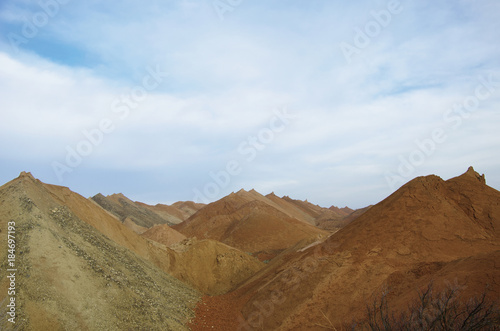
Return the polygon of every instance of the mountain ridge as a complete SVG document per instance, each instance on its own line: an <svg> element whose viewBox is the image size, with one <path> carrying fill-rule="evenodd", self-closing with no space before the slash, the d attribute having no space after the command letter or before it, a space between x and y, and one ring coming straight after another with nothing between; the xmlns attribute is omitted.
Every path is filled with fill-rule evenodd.
<svg viewBox="0 0 500 331"><path fill-rule="evenodd" d="M435 175L424 176L413 179L382 201L369 208L360 216L332 235L288 254L257 273L238 289L211 302L216 307L226 301L235 306L230 314L233 318L232 327L243 329L324 330L325 326L340 329L365 315L367 304L374 303L387 288L391 289L388 296L395 304L390 308L399 313L406 304L417 297L418 290L433 282L438 289L454 282L465 288L466 295L478 295L488 287L491 298L500 297L500 270L498 266L500 247L500 192L486 185L483 177L470 168L466 173L446 181ZM197 320L204 320L198 316L193 325L198 325Z"/></svg>
<svg viewBox="0 0 500 331"><path fill-rule="evenodd" d="M205 206L196 206L192 201L173 204L184 209L185 215L192 213L186 220L171 227L151 221L161 216L152 209L158 207L168 214L170 208L151 206L132 201L119 193L108 198L112 203L128 206L130 213L116 215L105 209L93 199L87 199L65 187L43 183L27 171L0 187L0 231L4 232L7 222L15 219L21 234L19 260L19 284L20 291L19 322L28 325L39 325L45 328L99 329L168 327L181 330L187 327L187 320L195 316L189 326L195 331L199 325L211 325L220 330L229 325L242 329L323 330L325 325L340 329L353 319L363 318L367 304L373 302L386 289L396 312L417 296L416 288L421 289L433 281L437 289L453 281L468 295L478 294L488 286L493 296L500 297L500 192L486 184L486 178L470 167L464 174L445 180L435 175L423 176L412 179L379 203L357 211L335 207L325 208L285 196L281 199L273 193L265 196L254 190L241 190ZM87 307L96 288L103 294L95 297L98 306ZM153 227L141 228L134 222L147 220L149 216ZM316 228L322 224L338 226L329 232ZM0 288L6 287L5 271L2 267ZM196 317L193 310L202 293L209 294L197 303ZM123 223L136 227L134 232ZM144 230L142 238L136 233ZM136 304L132 310L124 308ZM153 318L145 318L150 311ZM0 244L6 244L3 235Z"/></svg>
<svg viewBox="0 0 500 331"><path fill-rule="evenodd" d="M204 207L184 222L172 227L188 237L194 237L218 240L231 246L253 253L265 252L267 258L274 256L276 252L284 250L302 239L326 236L327 232L317 228L310 224L292 217L282 211L282 208L275 203L254 190L248 191L240 190Z"/></svg>

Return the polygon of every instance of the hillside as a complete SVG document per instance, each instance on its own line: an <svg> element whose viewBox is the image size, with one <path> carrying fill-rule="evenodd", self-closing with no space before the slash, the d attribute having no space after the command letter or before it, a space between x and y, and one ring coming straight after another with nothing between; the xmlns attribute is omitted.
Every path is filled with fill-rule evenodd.
<svg viewBox="0 0 500 331"><path fill-rule="evenodd" d="M280 263L272 263L250 279L236 291L211 302L214 312L219 311L218 307L230 301L232 321L225 324L249 329L280 330L323 330L327 328L340 328L346 323L365 315L367 304L373 302L387 288L391 289L390 296L395 310L405 309L407 303L417 295L417 289L424 287L433 279L437 288L454 282L463 287L466 295L478 294L488 286L492 298L500 297L500 271L498 264L500 245L500 192L486 185L484 179L471 168L464 174L446 181L434 175L414 179L387 198L371 208L349 224L322 242L289 255ZM193 325L208 323L198 316ZM225 325L218 325L218 329L224 330ZM216 316L208 322L215 323ZM225 315L226 322L231 320Z"/></svg>
<svg viewBox="0 0 500 331"><path fill-rule="evenodd" d="M352 209L346 206L346 207L341 208L334 206L330 206L332 207L328 208L337 214L341 216L347 216L354 212L355 210Z"/></svg>
<svg viewBox="0 0 500 331"><path fill-rule="evenodd" d="M197 291L164 272L145 258L153 253L146 241L137 240L135 234L130 232L98 206L64 188L42 184L28 173L22 173L20 177L0 187L0 233L6 233L7 222L15 221L16 227L16 279L17 325L27 329L105 330L154 329L167 328L186 331L185 322L194 315L192 309L200 295ZM1 264L0 301L7 295L8 280L6 276L7 249L0 251ZM113 233L113 240L99 232L95 226L99 227L102 232ZM1 247L7 247L6 236L2 235L0 241ZM93 219L92 226L81 219L82 214L88 220ZM2 317L5 312L2 306Z"/></svg>
<svg viewBox="0 0 500 331"><path fill-rule="evenodd" d="M286 196L281 198L272 193L265 197L272 201L285 213L290 216L315 226L326 231L335 232L337 231L349 223L353 219L362 214L363 210L353 210L347 207L339 208L333 206L329 208L324 208L306 201L296 200Z"/></svg>
<svg viewBox="0 0 500 331"><path fill-rule="evenodd" d="M193 285L205 294L214 295L223 294L234 289L241 283L253 275L265 266L262 262L242 251L214 240L204 239L206 240L189 239L169 246L175 253L175 261L171 267L170 272L179 279Z"/></svg>
<svg viewBox="0 0 500 331"><path fill-rule="evenodd" d="M103 208L117 217L121 222L129 225L132 230L137 231L137 230L142 231L155 225L162 224L172 225L182 221L176 219L174 223L147 208L130 200L122 194L114 194L109 196L105 196L101 194L98 194L90 198ZM130 222L134 223L137 227L131 226ZM126 219L129 222L125 223Z"/></svg>
<svg viewBox="0 0 500 331"><path fill-rule="evenodd" d="M317 217L315 221L317 227L334 233L341 229L354 220L360 216L367 210L372 206L369 206L364 208L353 210L347 207L340 209L336 212L337 207L327 209L324 213Z"/></svg>
<svg viewBox="0 0 500 331"><path fill-rule="evenodd" d="M98 266L107 265L112 274L103 273L108 278L113 276L113 270L121 270L116 251L109 249L111 243L120 249L123 254L130 254L143 263L148 264L164 273L167 280L177 282L170 274L186 282L191 286L176 282L195 296L200 295L194 288L206 294L218 294L231 289L236 283L253 274L263 266L260 262L247 254L217 242L210 243L213 249L204 249L203 245L190 245L188 250L180 252L168 248L164 245L139 236L120 222L118 218L105 210L92 200L84 198L65 187L45 184L26 173L22 173L20 177L2 186L1 190L4 198L0 207L2 215L0 231L5 231L9 217L14 217L22 204L34 204L40 212L36 215L22 214L28 224L36 218L41 218L48 222L47 228L54 227L53 223L62 218L58 226L64 227L54 234L57 243L61 241L71 249L76 250L77 258L83 258L92 261L99 261ZM27 264L27 273L35 280L35 276L45 277L41 269ZM68 241L73 235L73 228L86 229L82 234L83 238L77 237ZM91 246L87 252L77 244L71 244L74 240L87 242ZM94 235L109 241L107 245L101 244L93 246ZM61 277L61 283L74 282L66 274ZM47 261L51 261L54 252L45 252ZM195 299L185 300L185 305L191 305ZM193 256L205 262L197 265ZM5 272L2 276L2 285L6 284ZM109 250L113 253L112 257L107 255ZM221 263L221 253L225 262ZM137 277L142 277L143 273L138 273ZM35 243L41 246L44 241ZM186 316L192 313L186 310ZM6 238L1 237L5 244ZM65 224L71 221L71 226ZM92 235L88 234L92 230Z"/></svg>
<svg viewBox="0 0 500 331"><path fill-rule="evenodd" d="M149 239L164 245L168 247L169 246L187 239L187 237L171 228L167 225L163 224L164 225L156 225L141 234L142 237Z"/></svg>
<svg viewBox="0 0 500 331"><path fill-rule="evenodd" d="M490 298L500 298L500 192L486 185L486 179L471 167L462 175L446 180L434 175L415 178L376 205L352 212L345 208L322 208L305 201L241 190L206 206L185 202L174 204L182 217L194 212L186 221L170 227L164 223L147 229L135 223L131 218L162 217L146 205L131 201L120 195L97 198L118 214L105 210L94 199L87 199L65 187L45 184L26 173L0 187L0 233L6 234L8 222L16 222L16 279L17 321L27 329L146 329L201 330L204 326L219 330L312 330L339 329L365 316L367 303L372 303L385 292L392 311L400 311L432 281L438 290L451 283L460 288L465 299L488 289ZM7 249L0 253L2 264L0 275L0 302L5 299L10 285L7 275ZM315 228L311 222L338 225L334 233ZM7 235L1 235L0 245L6 246Z"/></svg>
<svg viewBox="0 0 500 331"><path fill-rule="evenodd" d="M340 213L332 210L332 207L329 207L330 211L322 215L316 219L316 225L317 227L334 233L338 231L360 216L370 208L373 206L369 206L367 207L354 210L348 214L347 213L353 209L345 207Z"/></svg>
<svg viewBox="0 0 500 331"><path fill-rule="evenodd" d="M294 200L286 196L281 198L277 196L273 193L266 195L266 199L267 198L275 203L279 206L281 211L285 212L286 214L299 220L301 220L310 224L315 225L315 221L318 216L323 212L323 208L309 203L298 200Z"/></svg>
<svg viewBox="0 0 500 331"><path fill-rule="evenodd" d="M291 217L276 207L274 203L265 197L254 191L249 192L241 190L206 206L184 222L172 228L189 237L195 237L201 239L214 239L247 252L256 254L266 252L267 259L292 246L300 240L318 238L328 235L326 232L304 222Z"/></svg>
<svg viewBox="0 0 500 331"><path fill-rule="evenodd" d="M153 206L139 202L134 202L137 204L154 212L167 221L172 224L178 224L186 220L196 212L205 206L204 204L200 203L195 203L191 201L181 201L175 203L171 205L158 204Z"/></svg>

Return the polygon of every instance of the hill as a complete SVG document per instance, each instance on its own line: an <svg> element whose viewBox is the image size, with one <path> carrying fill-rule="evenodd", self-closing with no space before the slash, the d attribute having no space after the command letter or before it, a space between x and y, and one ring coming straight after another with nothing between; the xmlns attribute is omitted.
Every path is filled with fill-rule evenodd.
<svg viewBox="0 0 500 331"><path fill-rule="evenodd" d="M360 216L367 210L372 206L369 206L364 208L353 210L347 207L340 209L336 207L331 207L327 210L315 220L317 227L334 233L341 229L354 220ZM339 211L335 210L338 209Z"/></svg>
<svg viewBox="0 0 500 331"><path fill-rule="evenodd" d="M299 241L305 239L313 239L328 235L328 233L313 226L290 216L282 211L282 208L272 201L253 190L248 192L241 190L206 206L184 222L172 228L189 237L217 240L226 244L254 254L265 253L267 259L292 246Z"/></svg>
<svg viewBox="0 0 500 331"><path fill-rule="evenodd" d="M20 252L27 257L21 260L24 266L19 273L20 283L27 292L21 292L19 298L28 305L19 307L20 317L29 325L40 322L46 316L52 316L55 320L49 323L68 329L148 329L169 328L182 330L187 319L193 315L192 307L201 294L220 294L231 289L239 282L250 276L264 265L249 255L217 242L211 242L208 249L205 243L193 245L181 252L170 249L159 243L142 238L120 222L118 218L105 210L92 200L84 198L65 187L46 184L23 172L20 177L0 187L0 232L6 233L8 221L15 220L26 241L19 243ZM103 286L111 289L102 290L103 296L96 307L91 303L93 295L90 291L101 290ZM6 268L2 268L0 288L7 288ZM44 294L33 299L30 293L38 293L38 288L43 289ZM1 256L4 266L7 260L5 250ZM91 304L95 307L83 313L84 308ZM51 302L46 312L42 306L47 304L46 299ZM120 311L112 317L105 315L116 310ZM6 244L6 236L2 236L0 243ZM151 317L144 312L152 308ZM81 324L70 324L72 319ZM33 308L34 312L26 310L28 306ZM128 307L136 304L137 309ZM79 296L86 296L85 301ZM59 291L66 293L63 297ZM159 291L159 283L163 288ZM6 290L0 301L5 297Z"/></svg>
<svg viewBox="0 0 500 331"><path fill-rule="evenodd" d="M210 302L215 313L222 304L234 307L225 315L226 324L240 329L287 330L310 330L339 329L347 323L364 316L367 304L373 303L387 288L395 311L405 309L410 299L417 297L417 291L433 280L437 287L444 287L446 283L455 283L465 288L464 295L477 295L488 286L492 298L500 297L500 270L498 264L500 245L500 192L486 185L483 177L470 168L465 174L445 181L434 175L417 178L406 184L386 199L365 211L362 215L325 240L296 251L277 263L271 263L235 291ZM197 317L192 328L207 322ZM225 325L217 325L219 329L224 330ZM209 323L215 323L216 315Z"/></svg>
<svg viewBox="0 0 500 331"><path fill-rule="evenodd" d="M187 239L187 237L171 228L167 225L163 224L164 225L156 225L141 234L142 237L149 239L164 245L168 247L169 246Z"/></svg>
<svg viewBox="0 0 500 331"><path fill-rule="evenodd" d="M252 256L237 249L214 240L204 239L206 240L188 239L169 247L175 252L175 260L169 271L179 279L193 285L205 294L214 295L223 294L235 288L262 268L264 264Z"/></svg>
<svg viewBox="0 0 500 331"><path fill-rule="evenodd" d="M16 325L22 329L122 330L129 329L159 329L163 328L186 330L185 324L193 315L193 307L200 295L196 290L162 271L150 260L154 257L158 259L162 258L147 242L138 237L101 208L66 188L43 184L28 173L22 173L20 177L0 187L0 245L7 248L7 222L15 222L16 244L15 274L16 290ZM0 252L1 263L0 302L6 298L9 281L6 269L7 258L5 249ZM5 316L5 308L2 304L2 317Z"/></svg>
<svg viewBox="0 0 500 331"><path fill-rule="evenodd" d="M205 206L205 204L199 203L195 203L191 201L181 201L175 203L171 205L158 204L153 206L139 202L134 202L137 204L150 210L154 212L164 219L173 224L178 224L186 220L196 212Z"/></svg>
<svg viewBox="0 0 500 331"><path fill-rule="evenodd" d="M335 206L331 206L329 209L333 211L337 214L341 216L347 216L354 212L354 210L346 206L347 207L340 208Z"/></svg>
<svg viewBox="0 0 500 331"><path fill-rule="evenodd" d="M94 201L103 208L117 217L124 224L127 219L129 227L131 222L140 228L131 226L131 229L135 231L142 231L155 225L160 224L164 224L171 225L175 224L157 214L147 208L132 201L120 193L107 196L100 194L98 194L91 198Z"/></svg>
<svg viewBox="0 0 500 331"><path fill-rule="evenodd" d="M286 196L281 198L272 193L265 196L281 208L279 209L290 216L315 226L321 229L332 232L336 232L362 213L365 210L357 210L355 211L347 207L339 208L333 206L329 208L324 208L306 201L296 200Z"/></svg>
<svg viewBox="0 0 500 331"><path fill-rule="evenodd" d="M277 196L273 193L266 195L266 199L267 198L275 203L279 206L281 211L282 211L288 215L297 219L313 225L316 225L315 219L320 216L325 209L312 204L306 201L294 200L287 196L281 198Z"/></svg>

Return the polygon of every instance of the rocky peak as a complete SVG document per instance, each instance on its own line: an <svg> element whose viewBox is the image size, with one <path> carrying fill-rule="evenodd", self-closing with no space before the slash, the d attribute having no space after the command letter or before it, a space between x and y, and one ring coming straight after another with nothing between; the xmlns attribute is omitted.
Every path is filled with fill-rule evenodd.
<svg viewBox="0 0 500 331"><path fill-rule="evenodd" d="M19 178L28 178L34 180L35 180L35 179L31 173L32 172L28 172L22 171L19 176Z"/></svg>
<svg viewBox="0 0 500 331"><path fill-rule="evenodd" d="M475 178L481 182L481 183L486 184L485 178L484 174L481 175L477 172L476 172L472 166L470 166L464 175L470 176Z"/></svg>

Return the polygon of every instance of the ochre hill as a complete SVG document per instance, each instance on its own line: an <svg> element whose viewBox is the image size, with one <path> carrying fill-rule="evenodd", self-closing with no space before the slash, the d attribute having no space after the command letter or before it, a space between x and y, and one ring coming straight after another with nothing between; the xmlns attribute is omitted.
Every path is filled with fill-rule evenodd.
<svg viewBox="0 0 500 331"><path fill-rule="evenodd" d="M166 300L171 296L177 297L176 291L188 291L184 294L179 292L179 298L189 297L193 299L186 299L184 306L175 300L173 301L185 315L173 315L174 320L179 321L190 316L190 306L199 294L194 288L206 294L219 294L229 290L237 283L252 275L263 266L258 260L236 249L215 241L210 243L211 249L207 249L202 245L191 245L181 252L170 249L164 245L141 237L121 223L119 219L93 201L73 192L65 187L45 184L26 173L22 173L20 177L1 187L0 224L0 233L6 231L7 222L13 219L20 225L20 232L27 238L34 226L43 230L44 237L35 242L23 242L26 248L20 251L37 253L44 240L52 240L50 246L60 247L61 250L43 250L45 264L36 265L27 263L24 276L29 275L31 280L46 277L42 273L45 267L57 272L52 261L60 259L61 251L69 258L60 265L67 270L55 279L65 284L74 282L73 275L67 274L73 267L64 263L79 263L79 267L89 262L98 274L96 279L104 283L95 285L96 289L123 274L130 280L134 269L139 282L150 274L145 274L134 264L149 265L160 273L167 273L189 283L192 287L181 283L166 274L164 284L168 281L179 285L181 289L172 288L173 293L164 296ZM7 281L4 267L0 286L5 286ZM77 306L71 313L78 314L83 307ZM197 264L193 256L203 260L204 264ZM86 316L82 323L95 323ZM126 329L133 328L133 324L124 324ZM134 319L138 321L145 315L141 310L140 317ZM62 298L58 305L64 305L66 299ZM143 328L147 328L157 324L145 324ZM6 237L2 236L0 243L5 243ZM75 267L77 278L81 270ZM129 300L136 300L139 298L131 295ZM152 288L157 288L148 282L144 282ZM116 254L124 254L128 256L122 258ZM119 281L119 286L129 283ZM92 300L92 295L88 295L88 300ZM121 258L126 266L120 264ZM51 314L56 312L52 306ZM222 264L221 255L225 256ZM6 256L4 250L2 258ZM140 293L145 292L137 288ZM85 284L88 288L93 286ZM50 277L55 277L53 272ZM111 305L110 312L114 309Z"/></svg>
<svg viewBox="0 0 500 331"><path fill-rule="evenodd" d="M91 199L109 212L119 218L122 223L140 235L155 225L163 224L172 225L181 223L205 205L188 201L177 202L172 205L157 204L153 206L140 202L135 202L129 199L121 193L107 196L100 194L96 195Z"/></svg>
<svg viewBox="0 0 500 331"><path fill-rule="evenodd" d="M329 209L333 211L337 214L341 216L347 216L354 212L354 210L348 207L339 208L335 206L331 206Z"/></svg>
<svg viewBox="0 0 500 331"><path fill-rule="evenodd" d="M99 206L63 187L42 184L28 173L22 173L20 177L0 187L0 246L7 247L7 222L15 222L16 247L15 251L16 327L28 330L96 330L163 329L188 330L184 325L193 315L193 308L200 295L196 290L162 271L157 265L169 265L169 257L131 231ZM0 302L6 303L0 309L1 316L0 329L6 330L11 328L5 320L7 291L10 284L6 271L7 249L1 249L0 254L2 265L0 272Z"/></svg>
<svg viewBox="0 0 500 331"><path fill-rule="evenodd" d="M6 234L8 222L16 222L16 275L17 321L22 329L187 329L187 320L193 316L193 308L202 293L209 294L196 307L197 314L190 324L193 331L205 328L220 330L312 330L339 329L365 315L367 306L387 290L390 308L396 312L406 308L418 291L433 281L437 289L448 283L457 284L465 297L481 294L488 287L490 297L500 298L500 192L486 185L486 180L471 167L462 175L445 181L434 175L415 178L377 205L350 213L348 209L322 208L303 201L272 195L265 197L254 191L239 191L204 207L190 202L174 204L182 217L201 207L184 222L171 228L164 223L149 230L140 236L123 224L128 223L139 233L146 229L134 222L150 213L162 218L154 209L163 206L147 206L116 195L109 199L115 208L126 205L128 213L114 215L90 199L86 199L65 187L44 184L27 173L0 187L0 234ZM5 302L9 280L6 273L7 249L0 253L2 264L0 271L0 302ZM310 222L316 224L332 220L345 226L333 234L316 228ZM246 252L265 260L275 257L266 265ZM1 235L0 245L6 247L7 235ZM0 312L5 317L4 304Z"/></svg>
<svg viewBox="0 0 500 331"><path fill-rule="evenodd" d="M176 222L172 222L147 208L132 201L122 194L121 193L107 196L100 194L98 194L91 198L94 201L107 211L118 217L121 222L128 226L130 226L130 221L139 227L139 228L132 226L131 229L135 231L142 231L157 224L165 224L172 225L181 221L176 219Z"/></svg>
<svg viewBox="0 0 500 331"><path fill-rule="evenodd" d="M282 211L286 212L289 216L294 217L298 219L313 225L317 225L315 221L326 209L303 201L298 200L294 200L286 196L281 198L277 196L273 193L265 196L270 200L280 206Z"/></svg>
<svg viewBox="0 0 500 331"><path fill-rule="evenodd" d="M171 206L175 208L181 212L182 216L182 220L185 220L191 216L197 211L204 207L206 205L202 203L196 203L192 201L180 201L173 203Z"/></svg>
<svg viewBox="0 0 500 331"><path fill-rule="evenodd" d="M175 203L171 205L158 204L153 206L139 202L134 202L137 204L150 210L154 212L164 219L174 224L178 224L186 220L196 212L205 206L205 204L199 203L195 203L191 201L181 201Z"/></svg>
<svg viewBox="0 0 500 331"><path fill-rule="evenodd" d="M168 247L172 245L180 242L188 238L187 237L175 230L167 225L163 224L161 225L156 225L141 234L142 237L149 239L164 245Z"/></svg>
<svg viewBox="0 0 500 331"><path fill-rule="evenodd" d="M417 297L417 290L424 288L432 279L437 288L442 287L448 282L462 286L465 296L478 295L488 286L492 298L500 298L500 192L486 185L483 177L470 168L464 175L445 181L434 175L414 179L387 198L371 208L349 224L322 242L290 254L279 263L271 263L232 293L206 301L213 305L212 309L205 308L205 320L199 314L192 324L193 330L197 330L197 325L211 324L218 330L238 329L243 330L311 330L340 329L346 324L365 315L367 305L373 303L386 289L390 289L389 300L394 311L406 309L411 299ZM214 324L219 320L214 312L218 312L223 305L231 307L222 319L226 324Z"/></svg>
<svg viewBox="0 0 500 331"><path fill-rule="evenodd" d="M321 229L333 232L337 231L343 227L356 217L362 214L362 211L355 211L347 207L339 208L333 206L329 208L324 208L306 201L296 200L286 196L281 198L272 193L265 196L281 208L279 209L288 215L313 225ZM350 216L351 216L349 220L345 219Z"/></svg>
<svg viewBox="0 0 500 331"><path fill-rule="evenodd" d="M208 239L201 240L193 239L188 239L179 243L171 245L170 248L176 253L175 260L172 264L171 271L177 278L195 286L201 291L206 294L213 295L222 294L234 289L243 282L261 269L265 264L246 253L217 241Z"/></svg>
<svg viewBox="0 0 500 331"><path fill-rule="evenodd" d="M372 206L367 207L355 210L348 214L347 214L351 209L346 207L341 209L342 211L338 213L334 211L336 207L332 208L331 206L329 209L332 214L326 213L318 218L316 220L316 226L322 229L330 231L333 233L341 229L354 220L360 216Z"/></svg>
<svg viewBox="0 0 500 331"><path fill-rule="evenodd" d="M266 252L269 258L292 246L299 241L305 239L315 240L327 235L328 233L300 220L290 216L272 201L253 190L248 192L241 190L206 206L184 222L172 228L189 237L195 237L199 239L214 239L247 252L253 253Z"/></svg>

